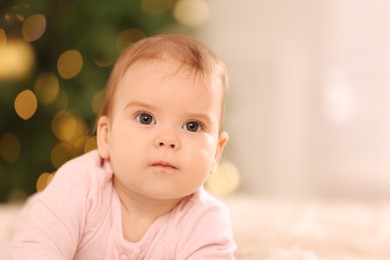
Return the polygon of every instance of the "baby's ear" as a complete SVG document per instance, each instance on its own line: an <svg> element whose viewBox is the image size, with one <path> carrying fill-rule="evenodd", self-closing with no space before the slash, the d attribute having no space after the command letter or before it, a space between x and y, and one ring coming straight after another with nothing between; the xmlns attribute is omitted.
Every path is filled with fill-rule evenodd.
<svg viewBox="0 0 390 260"><path fill-rule="evenodd" d="M224 131L220 133L219 136L216 153L215 154L214 162L213 164L212 171L215 171L221 157L223 152L223 150L229 139L229 136L227 132Z"/></svg>
<svg viewBox="0 0 390 260"><path fill-rule="evenodd" d="M110 129L109 118L106 116L101 116L98 121L97 128L97 143L99 155L104 159L109 159L109 137Z"/></svg>

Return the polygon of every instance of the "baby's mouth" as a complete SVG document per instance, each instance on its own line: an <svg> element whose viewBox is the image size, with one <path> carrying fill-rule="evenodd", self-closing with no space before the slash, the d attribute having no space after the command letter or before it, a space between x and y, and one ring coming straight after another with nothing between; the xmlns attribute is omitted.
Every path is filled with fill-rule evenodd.
<svg viewBox="0 0 390 260"><path fill-rule="evenodd" d="M167 162L161 161L158 162L152 164L153 167L159 167L169 169L175 169L176 171L177 167L174 166Z"/></svg>

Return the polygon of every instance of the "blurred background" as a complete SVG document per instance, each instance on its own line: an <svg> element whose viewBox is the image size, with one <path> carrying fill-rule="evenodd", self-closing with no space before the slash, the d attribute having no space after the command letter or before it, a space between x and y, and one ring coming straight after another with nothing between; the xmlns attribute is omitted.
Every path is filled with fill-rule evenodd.
<svg viewBox="0 0 390 260"><path fill-rule="evenodd" d="M0 202L17 201L45 187L58 167L68 160L96 147L92 129L103 98L105 84L115 59L124 47L146 36L167 32L188 34L210 45L227 63L230 79L230 90L226 113L226 128L231 136L218 172L209 179L207 186L212 192L222 195L240 192L267 197L328 197L381 198L390 196L390 78L388 72L390 68L390 23L388 19L390 5L389 1L315 0L311 1L251 0L243 1L223 0L118 0L114 2L85 0L0 0Z"/></svg>

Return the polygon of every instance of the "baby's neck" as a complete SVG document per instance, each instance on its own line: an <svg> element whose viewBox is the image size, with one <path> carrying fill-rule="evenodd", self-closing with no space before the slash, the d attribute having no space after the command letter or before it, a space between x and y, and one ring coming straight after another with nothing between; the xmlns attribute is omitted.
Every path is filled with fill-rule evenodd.
<svg viewBox="0 0 390 260"><path fill-rule="evenodd" d="M121 206L122 224L124 238L131 242L137 242L141 240L144 235L156 219L163 215L164 215L171 211L183 198L168 200L162 200L152 199L126 190L114 177L114 187L119 197Z"/></svg>

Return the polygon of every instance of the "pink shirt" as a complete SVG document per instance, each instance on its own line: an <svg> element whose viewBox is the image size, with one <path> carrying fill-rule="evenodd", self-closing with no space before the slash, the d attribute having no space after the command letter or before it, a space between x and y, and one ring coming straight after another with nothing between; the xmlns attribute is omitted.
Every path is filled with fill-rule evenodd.
<svg viewBox="0 0 390 260"><path fill-rule="evenodd" d="M61 259L153 259L234 259L233 254L235 246L232 236L229 212L226 207L202 189L183 201L173 210L157 219L139 242L132 243L124 239L122 229L120 200L112 184L113 173L109 164L100 165L101 160L96 150L68 162L59 169L48 187L43 191L33 196L22 211L17 221L10 249L12 259L48 259L52 260Z"/></svg>

